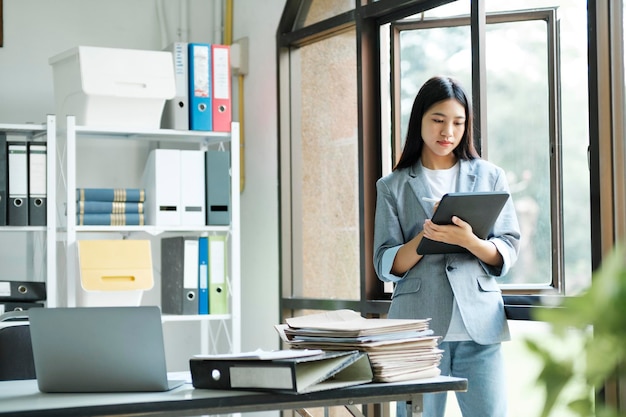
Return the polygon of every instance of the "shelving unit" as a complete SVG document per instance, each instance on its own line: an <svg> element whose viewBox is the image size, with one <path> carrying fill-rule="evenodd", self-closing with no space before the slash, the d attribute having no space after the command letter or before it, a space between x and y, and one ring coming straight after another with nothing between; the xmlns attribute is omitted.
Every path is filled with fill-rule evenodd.
<svg viewBox="0 0 626 417"><path fill-rule="evenodd" d="M59 129L56 145L56 153L59 164L55 189L57 197L51 205L59 215L57 239L59 243L57 268L59 276L65 277L58 287L62 300L60 305L76 306L76 291L79 280L77 242L81 239L106 238L112 236L124 239L129 238L156 239L167 236L181 234L201 235L215 233L228 234L229 249L229 298L230 314L222 315L163 315L163 321L171 323L186 322L199 322L201 329L201 344L200 353L213 353L217 347L226 344L230 352L239 352L241 347L240 300L240 245L239 150L238 139L232 142L230 138L239 138L239 123L233 123L231 133L225 133L160 129L133 130L93 128L75 125L75 116L67 116L64 126ZM93 226L76 226L75 189L85 185L77 185L77 176L84 175L77 170L77 144L94 139L101 140L111 140L111 147L117 141L145 143L151 149L163 147L190 147L203 150L229 147L231 160L231 224L227 226ZM155 274L155 287L161 285ZM158 264L153 255L153 263ZM222 342L215 339L222 338Z"/></svg>
<svg viewBox="0 0 626 417"><path fill-rule="evenodd" d="M56 276L56 212L54 202L54 191L56 172L56 163L53 151L56 147L56 116L48 115L44 124L0 124L0 131L6 134L8 139L15 138L29 142L47 142L48 149L47 154L47 188L48 192L47 217L46 226L0 226L0 234L4 237L17 234L26 236L26 254L23 258L23 268L25 276L7 276L6 279L26 281L46 282L47 295L46 306L53 307L58 306L58 298ZM13 275L6 270L12 265L0 265L0 276Z"/></svg>

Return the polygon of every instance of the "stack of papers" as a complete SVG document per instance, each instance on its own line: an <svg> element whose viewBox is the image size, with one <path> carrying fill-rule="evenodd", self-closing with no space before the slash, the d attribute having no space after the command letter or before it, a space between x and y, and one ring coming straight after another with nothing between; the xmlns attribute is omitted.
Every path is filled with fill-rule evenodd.
<svg viewBox="0 0 626 417"><path fill-rule="evenodd" d="M339 310L287 319L285 324L275 326L283 341L295 349L319 349L329 351L346 351L357 350L368 353L375 381L380 382L392 382L434 377L440 374L439 365L442 355L442 350L438 348L439 339L429 328L429 319L414 320L404 319L366 319L353 310Z"/></svg>

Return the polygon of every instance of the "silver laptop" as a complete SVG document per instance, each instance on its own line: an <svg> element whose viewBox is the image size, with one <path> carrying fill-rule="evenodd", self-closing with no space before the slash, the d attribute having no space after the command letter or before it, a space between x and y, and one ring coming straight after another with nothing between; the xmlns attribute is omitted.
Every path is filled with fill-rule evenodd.
<svg viewBox="0 0 626 417"><path fill-rule="evenodd" d="M42 308L29 310L30 329L35 369L39 390L43 392L133 392L166 391L184 383L184 381L168 381L160 310L155 306L136 307L88 307L66 308Z"/></svg>

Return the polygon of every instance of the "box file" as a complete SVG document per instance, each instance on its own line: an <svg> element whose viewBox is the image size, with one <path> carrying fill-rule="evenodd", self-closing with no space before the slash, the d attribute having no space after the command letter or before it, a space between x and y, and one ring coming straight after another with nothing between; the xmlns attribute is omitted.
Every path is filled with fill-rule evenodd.
<svg viewBox="0 0 626 417"><path fill-rule="evenodd" d="M150 225L169 226L181 224L181 207L180 194L181 178L180 151L177 149L156 149L150 152L144 171L142 180L143 186L146 190L145 199L145 224Z"/></svg>
<svg viewBox="0 0 626 417"><path fill-rule="evenodd" d="M175 96L165 102L162 118L161 127L166 129L185 130L189 130L189 85L188 78L189 74L188 61L188 43L184 42L174 42L165 49L173 54L173 62L175 85Z"/></svg>
<svg viewBox="0 0 626 417"><path fill-rule="evenodd" d="M175 236L161 239L161 309L164 314L194 315L199 313L198 304L199 243L198 237L191 237Z"/></svg>
<svg viewBox="0 0 626 417"><path fill-rule="evenodd" d="M198 262L199 266L198 273L198 314L209 314L209 297L208 288L209 284L208 259L208 236L201 236L199 239L199 257Z"/></svg>
<svg viewBox="0 0 626 417"><path fill-rule="evenodd" d="M212 98L211 67L211 44L189 43L188 47L189 69L189 120L190 130L210 131L213 129L212 110Z"/></svg>
<svg viewBox="0 0 626 417"><path fill-rule="evenodd" d="M206 208L207 217L206 224L211 225L226 225L230 224L230 212L231 208L230 193L231 182L230 173L230 152L224 151L209 151L206 152L206 197L207 201Z"/></svg>
<svg viewBox="0 0 626 417"><path fill-rule="evenodd" d="M79 275L80 279L77 286L77 306L136 306L140 305L143 292L153 287L153 270L150 241L146 240L78 240Z"/></svg>
<svg viewBox="0 0 626 417"><path fill-rule="evenodd" d="M180 224L187 226L204 226L206 223L205 204L206 206L205 191L205 160L204 151L198 150L180 150L180 184L179 188L180 192Z"/></svg>
<svg viewBox="0 0 626 417"><path fill-rule="evenodd" d="M213 131L220 132L231 132L232 113L231 102L231 75L230 52L230 46L213 44L211 48L212 55L211 60L212 70L211 70L212 92L212 109Z"/></svg>
<svg viewBox="0 0 626 417"><path fill-rule="evenodd" d="M50 58L49 62L53 69L54 92L57 114L63 122L66 115L75 115L77 125L94 126L159 129L165 100L173 98L176 91L172 53L167 51L157 51L86 46L77 46Z"/></svg>
<svg viewBox="0 0 626 417"><path fill-rule="evenodd" d="M28 214L28 167L27 144L25 141L7 141L8 177L8 193L7 224L13 226L27 226L29 217Z"/></svg>
<svg viewBox="0 0 626 417"><path fill-rule="evenodd" d="M17 301L21 302L28 301L41 301L46 300L46 282L16 281L0 280L0 302L11 301Z"/></svg>
<svg viewBox="0 0 626 417"><path fill-rule="evenodd" d="M32 142L28 144L28 180L29 184L28 195L28 205L29 225L34 226L45 226L47 221L47 144L40 142Z"/></svg>
<svg viewBox="0 0 626 417"><path fill-rule="evenodd" d="M209 302L209 314L228 314L229 310L229 301L228 274L228 267L227 236L224 234L217 234L208 236L208 271L209 276L208 280Z"/></svg>

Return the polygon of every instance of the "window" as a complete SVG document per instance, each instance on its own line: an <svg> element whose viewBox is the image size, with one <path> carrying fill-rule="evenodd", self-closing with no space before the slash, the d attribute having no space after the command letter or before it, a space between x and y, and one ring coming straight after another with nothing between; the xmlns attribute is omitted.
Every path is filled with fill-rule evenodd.
<svg viewBox="0 0 626 417"><path fill-rule="evenodd" d="M515 271L501 282L506 292L527 294L551 287L566 295L575 295L590 285L591 272L617 241L626 239L626 211L624 114L624 1L517 0L435 1L426 0L288 1L278 29L281 220L281 316L350 307L366 315L385 315L390 299L372 269L372 243L376 180L391 169L402 143L408 110L420 84L434 72L446 72L459 78L471 93L479 93L480 147L484 156L510 172L510 180L527 241ZM484 74L471 74L477 62L481 64L484 51ZM607 397L619 398L619 383L612 391L607 388ZM482 26L479 14L485 11L486 24ZM332 149L336 156L325 154Z"/></svg>
<svg viewBox="0 0 626 417"><path fill-rule="evenodd" d="M505 290L529 291L556 288L562 293L566 293L563 282L567 282L567 294L575 294L590 285L591 267L589 204L589 171L579 168L586 165L587 155L588 98L583 87L587 69L585 25L586 8L584 4L562 1L562 5L524 10L512 10L524 6L545 6L554 2L519 1L507 4L511 11L500 10L488 13L486 20L486 106L487 132L476 132L483 157L503 167L507 172L520 223L523 238L518 263L501 282ZM471 44L469 1L459 1L389 25L392 32L393 62L399 67L392 74L398 109L392 111L400 116L391 126L400 125L393 133L393 152L398 158L402 145L413 99L422 83L433 74L449 74L459 79L469 91L472 79ZM487 2L487 10L494 9L494 4L502 8L501 2ZM382 51L381 61L387 59ZM566 69L561 77L561 67Z"/></svg>
<svg viewBox="0 0 626 417"><path fill-rule="evenodd" d="M291 293L295 297L358 300L360 296L360 256L358 194L357 87L354 75L356 63L354 43L355 33L351 30L292 50L290 56L291 100L297 104L292 107L292 134L289 153L283 158L290 173L289 189L281 188L291 195L290 215L292 276L302 278L293 282Z"/></svg>
<svg viewBox="0 0 626 417"><path fill-rule="evenodd" d="M461 0L424 11L424 2L407 0L402 2L380 1L347 10L348 2L332 3L302 1L287 4L279 32L281 191L281 275L283 309L322 309L348 306L370 314L385 314L389 296L373 272L371 252L376 179L390 170L401 148L410 106L420 84L432 74L444 72L459 78L471 93L473 52L470 31L470 0ZM524 243L516 269L502 280L504 291L530 293L555 287L563 294L574 294L589 286L591 274L590 179L587 167L588 125L586 6L580 2L536 0L488 1L485 34L486 75L482 87L486 93L486 131L478 135L483 156L506 169L524 234ZM305 19L306 12L314 12L326 19Z"/></svg>

